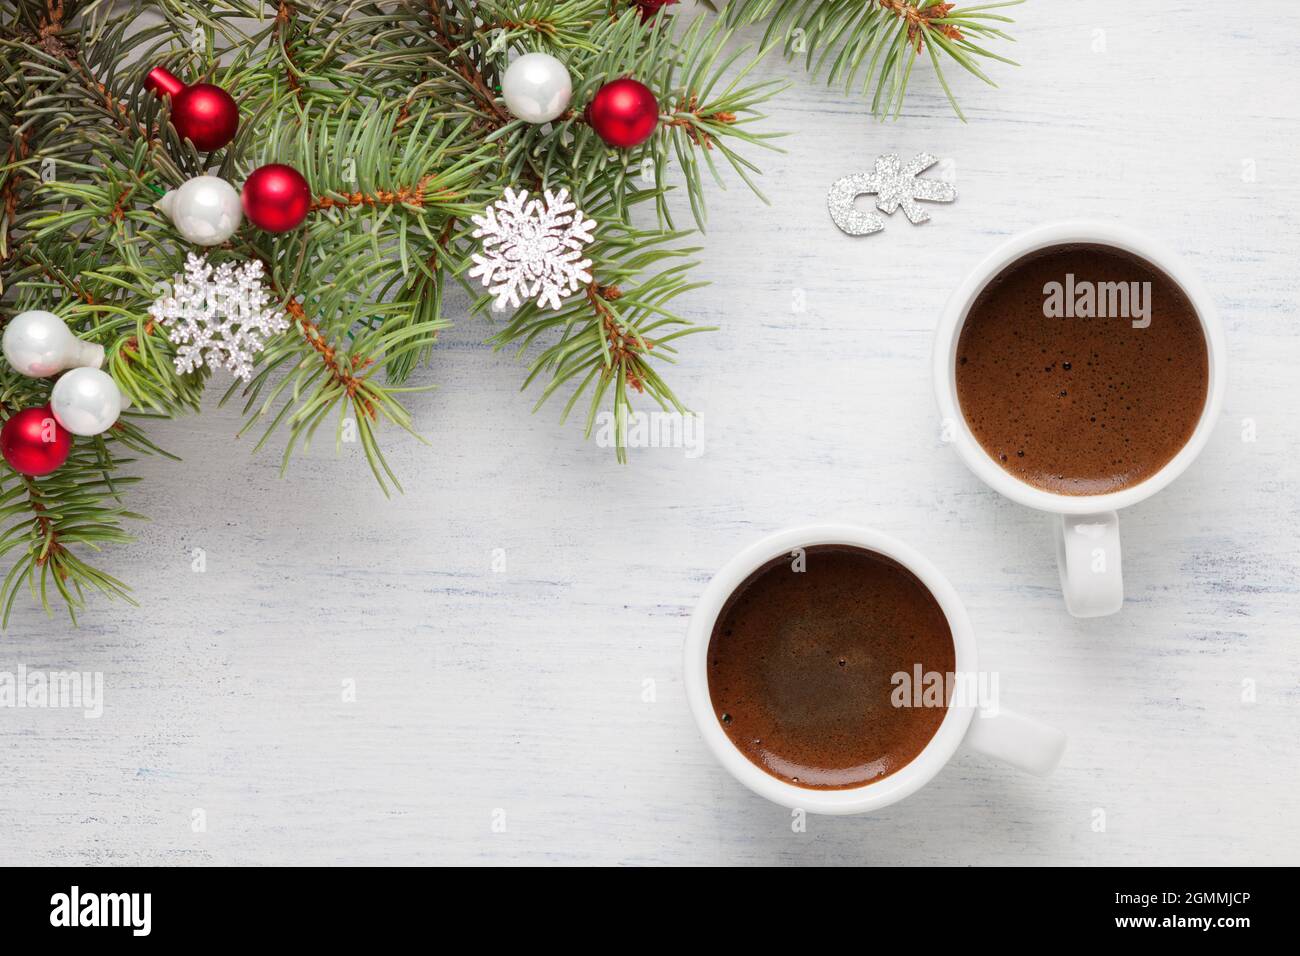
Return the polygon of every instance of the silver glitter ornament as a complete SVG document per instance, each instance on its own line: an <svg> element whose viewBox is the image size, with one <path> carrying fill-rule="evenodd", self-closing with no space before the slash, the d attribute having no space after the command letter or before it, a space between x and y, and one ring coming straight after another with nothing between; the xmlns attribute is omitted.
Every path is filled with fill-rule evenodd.
<svg viewBox="0 0 1300 956"><path fill-rule="evenodd" d="M496 299L495 305L518 307L523 299L535 299L539 307L561 308L561 298L593 280L589 270L592 260L582 257L586 245L592 241L596 222L588 219L568 198L567 188L530 200L527 190L516 192L508 186L503 198L488 206L483 215L470 217L477 227L471 235L482 240L482 253L471 254L475 267L468 272L469 278L478 278Z"/></svg>
<svg viewBox="0 0 1300 956"><path fill-rule="evenodd" d="M244 382L251 379L254 359L270 338L287 330L290 324L284 314L272 305L272 296L263 282L263 263L259 260L246 261L237 267L229 262L213 267L206 258L191 254L187 256L185 274L173 277L170 291L159 297L149 308L149 314L165 328L170 341L178 346L174 364L178 374L185 374L205 366L212 370L222 366Z"/></svg>
<svg viewBox="0 0 1300 956"><path fill-rule="evenodd" d="M916 201L951 202L957 198L956 189L951 183L921 178L919 174L939 161L929 153L920 153L904 165L896 154L887 154L877 158L873 172L855 174L841 178L832 185L828 195L828 205L833 221L841 230L850 235L866 235L883 230L886 220L875 213L857 210L854 200L860 194L877 194L876 208L890 215L901 207L911 224L919 224L929 220L929 215Z"/></svg>

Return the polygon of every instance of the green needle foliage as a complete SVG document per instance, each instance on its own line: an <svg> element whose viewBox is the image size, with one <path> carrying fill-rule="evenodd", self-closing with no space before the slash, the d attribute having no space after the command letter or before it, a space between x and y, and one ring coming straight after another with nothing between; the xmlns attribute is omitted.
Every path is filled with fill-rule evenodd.
<svg viewBox="0 0 1300 956"><path fill-rule="evenodd" d="M132 407L106 435L77 439L67 464L51 477L30 480L0 466L0 613L6 623L20 591L28 590L47 611L60 599L74 616L91 592L130 600L126 585L86 562L87 553L126 540L128 469L140 455L167 455L147 437L151 422L198 409L211 372L176 373L175 347L147 311L192 251L153 204L164 192L206 172L239 185L255 167L286 162L306 175L315 200L302 227L276 236L245 224L229 242L206 251L212 264L258 260L291 328L268 343L249 382L225 386L225 400L240 403L257 449L278 446L284 467L324 429L337 445L356 440L384 491L401 485L380 450L384 427L416 433L402 396L430 386L418 372L432 360L438 333L450 324L445 307L448 282L468 289L474 314L487 313L491 298L467 280L476 214L511 188L567 190L598 227L590 249L593 281L554 311L526 303L498 326L490 341L523 356L538 407L553 397L591 433L601 407L612 408L620 461L632 399L686 411L661 374L684 337L703 330L672 312L675 298L694 289L691 234L706 225L705 186L728 169L757 193L754 153L776 134L756 129L775 86L746 76L775 47L849 88L861 83L878 115L899 114L913 63L925 53L952 99L940 62L948 58L987 81L978 61L1002 58L977 44L1004 35L999 3L967 8L924 0L733 0L717 18L643 17L633 0L344 0L134 0L0 0L0 319L37 307L58 313L80 337L105 346L107 367ZM211 81L232 92L242 110L239 136L226 148L203 155L170 126L167 102L143 90L143 77L160 64L187 82ZM532 50L552 53L567 65L575 87L570 111L539 127L512 118L500 98L500 76L513 57ZM632 75L653 89L662 111L657 133L632 151L607 148L585 121L583 110L603 83ZM25 379L0 360L0 417L47 403L52 381ZM756 50L732 42L732 29L767 18L766 34ZM683 186L692 227L675 224L668 193Z"/></svg>
<svg viewBox="0 0 1300 956"><path fill-rule="evenodd" d="M733 25L768 20L764 44L779 43L788 59L802 56L808 72L826 75L828 84L842 83L848 92L860 87L863 96L870 94L873 112L880 118L900 115L914 63L923 55L928 59L957 117L965 119L942 68L948 59L990 85L996 85L979 66L981 60L994 60L1016 66L1015 62L980 45L989 40L1014 41L1000 26L1014 21L994 11L1024 2L1016 0L962 7L934 0L734 0L725 5L725 19Z"/></svg>
<svg viewBox="0 0 1300 956"><path fill-rule="evenodd" d="M257 447L279 447L284 465L322 431L338 444L357 440L382 488L400 487L380 448L384 431L415 432L403 395L430 386L421 373L445 327L448 282L469 288L474 313L486 312L491 299L465 277L477 246L470 218L511 188L567 189L596 226L591 284L555 311L525 305L497 326L492 342L525 355L528 387L584 412L588 432L601 405L612 407L620 423L636 394L664 408L685 409L660 374L682 337L699 329L671 311L673 300L693 288L690 229L673 224L667 192L682 185L697 229L705 225L705 180L728 168L753 187L753 153L774 134L755 129L761 104L777 90L745 76L767 49L746 51L733 42L726 18L643 17L632 0L493 1L489 0L270 0L0 0L0 319L34 308L56 311L80 337L106 347L106 366L131 404L118 426L101 436L76 439L71 459L51 477L30 480L0 466L0 604L5 622L20 592L28 590L47 611L58 600L75 616L91 592L130 600L126 585L86 562L96 551L127 539L129 467L139 456L165 454L147 438L152 421L196 410L210 375L242 409ZM291 329L268 342L249 382L227 386L225 372L175 372L176 348L147 310L193 252L153 204L165 191L206 172L239 185L253 169L270 161L293 165L310 181L315 204L305 224L288 234L268 234L246 222L229 242L206 251L211 263L258 261ZM203 155L169 125L168 102L143 89L144 74L161 64L188 83L211 81L233 93L242 111L239 135L228 147ZM499 96L501 74L513 57L532 50L552 53L567 65L575 85L571 110L550 125L533 126L512 118ZM609 149L586 123L582 111L604 82L633 76L653 89L662 108L659 129L635 150ZM0 417L47 403L52 381L25 379L0 360Z"/></svg>

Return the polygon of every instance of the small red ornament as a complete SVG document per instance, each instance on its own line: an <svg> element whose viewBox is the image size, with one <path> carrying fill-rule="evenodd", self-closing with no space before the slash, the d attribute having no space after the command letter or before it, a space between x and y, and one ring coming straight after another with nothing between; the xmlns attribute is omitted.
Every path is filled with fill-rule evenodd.
<svg viewBox="0 0 1300 956"><path fill-rule="evenodd" d="M72 443L71 434L58 423L48 406L23 409L11 417L0 430L0 453L15 471L30 478L49 474L61 467L70 454Z"/></svg>
<svg viewBox="0 0 1300 956"><path fill-rule="evenodd" d="M586 109L586 119L604 142L613 147L630 148L639 145L651 136L657 126L659 115L659 106L652 91L642 83L630 78L622 78L603 85Z"/></svg>
<svg viewBox="0 0 1300 956"><path fill-rule="evenodd" d="M303 222L311 208L312 197L309 185L304 177L293 167L282 164L270 164L254 170L245 181L242 192L242 203L245 214L258 227L271 232L284 232L294 229Z"/></svg>
<svg viewBox="0 0 1300 956"><path fill-rule="evenodd" d="M218 149L230 143L235 137L239 122L238 108L233 98L223 89L212 84L204 83L187 86L163 67L154 67L145 78L145 87L160 96L171 97L171 122L181 136L192 141L198 149L206 151Z"/></svg>
<svg viewBox="0 0 1300 956"><path fill-rule="evenodd" d="M660 12L664 7L676 4L679 0L635 0L635 4L639 8L641 17L643 22L647 22Z"/></svg>

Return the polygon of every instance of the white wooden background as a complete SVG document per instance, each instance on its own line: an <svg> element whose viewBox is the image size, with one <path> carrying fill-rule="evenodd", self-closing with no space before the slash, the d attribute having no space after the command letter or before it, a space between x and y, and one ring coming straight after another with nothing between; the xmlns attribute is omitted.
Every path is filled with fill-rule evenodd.
<svg viewBox="0 0 1300 956"><path fill-rule="evenodd" d="M1208 0L1145 7L1114 0L1069 6L1036 0L1014 11L1021 69L993 67L1000 91L953 74L971 123L957 122L923 68L902 121L880 126L859 102L773 59L762 72L792 78L768 126L792 131L784 155L761 156L769 208L742 189L715 194L701 273L714 283L681 303L690 317L723 329L688 342L672 381L704 418L705 454L648 449L623 468L549 408L532 416L517 364L482 345L486 327L466 324L446 337L428 377L442 388L412 404L430 448L392 432L387 447L408 491L390 503L376 490L357 450L315 449L279 481L275 453L250 459L234 413L213 408L160 433L184 463L146 462L136 505L154 518L110 565L135 585L142 609L95 603L78 629L22 605L0 645L0 666L103 671L107 703L99 721L68 710L0 710L0 859L9 863L1155 864L1300 862L1300 671L1297 254L1300 250L1300 69L1294 56L1300 9L1272 0L1236 16ZM1206 453L1172 488L1123 516L1128 603L1118 617L1076 622L1062 606L1045 517L998 498L939 443L929 372L931 331L948 290L997 241L1028 226L1069 216L1113 217L1177 247L1208 280L1227 325L1232 377L1222 420ZM680 655L688 615L706 580L731 553L764 533L817 519L877 525L931 554L969 604L986 667L1001 672L1003 702L1065 728L1071 743L1055 776L1031 779L964 752L920 795L868 818L809 818L807 833L792 832L790 813L744 791L707 754L683 702ZM853 240L834 229L824 207L828 185L887 151L925 151L953 159L961 198L920 228L895 215L884 234ZM492 550L505 549L506 573L491 572ZM206 551L206 573L191 571L192 549ZM356 681L356 702L341 701L342 681ZM191 830L194 809L206 811L207 832ZM1242 703L1245 680L1256 682L1257 702Z"/></svg>

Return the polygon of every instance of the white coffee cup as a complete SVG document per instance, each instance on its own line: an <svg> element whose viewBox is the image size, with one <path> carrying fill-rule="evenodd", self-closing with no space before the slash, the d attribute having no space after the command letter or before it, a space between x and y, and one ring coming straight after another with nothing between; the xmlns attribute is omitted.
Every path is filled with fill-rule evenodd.
<svg viewBox="0 0 1300 956"><path fill-rule="evenodd" d="M685 645L684 678L687 700L705 741L721 764L750 790L781 805L823 814L855 814L879 809L910 795L931 780L963 744L1032 773L1047 774L1058 764L1066 741L1061 731L998 707L982 707L966 695L954 695L940 726L925 748L910 762L892 774L859 787L837 790L808 789L782 781L754 764L731 742L714 712L708 685L708 649L715 623L729 597L756 570L776 558L819 545L845 545L873 551L892 559L910 570L938 601L952 631L957 675L978 675L976 645L967 613L955 590L933 564L913 549L877 531L846 525L824 525L787 530L767 537L737 554L717 573L706 588L691 619Z"/></svg>
<svg viewBox="0 0 1300 956"><path fill-rule="evenodd" d="M1068 611L1076 617L1097 617L1117 612L1124 601L1117 511L1146 499L1168 485L1184 471L1206 445L1219 414L1226 384L1226 352L1223 333L1212 299L1195 274L1177 255L1142 234L1118 225L1085 221L1064 221L1029 230L1000 245L969 274L950 297L939 324L933 358L935 387L946 434L969 468L989 486L1015 502L1056 515L1054 526L1062 587ZM967 313L984 286L1010 264L1037 250L1064 243L1107 244L1145 259L1170 276L1188 297L1200 319L1207 344L1208 362L1207 396L1201 417L1189 440L1164 467L1140 483L1115 492L1095 495L1061 495L1026 484L1001 467L978 443L959 407L956 385L956 351Z"/></svg>

